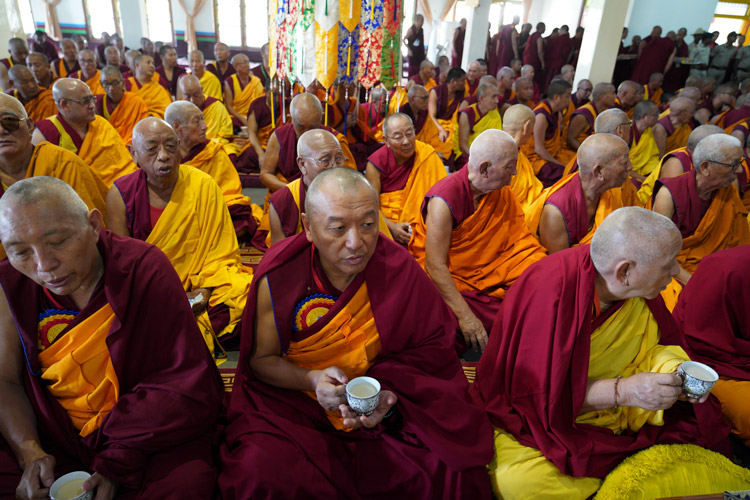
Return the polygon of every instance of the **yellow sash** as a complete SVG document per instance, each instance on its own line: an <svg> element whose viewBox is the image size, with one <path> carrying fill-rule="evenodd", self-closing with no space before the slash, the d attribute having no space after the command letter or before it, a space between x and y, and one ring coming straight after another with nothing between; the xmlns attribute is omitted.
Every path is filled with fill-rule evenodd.
<svg viewBox="0 0 750 500"><path fill-rule="evenodd" d="M240 179L238 174L227 154L220 143L213 141L209 141L205 148L192 159L183 163L201 170L208 174L216 181L220 188L227 206L238 205L251 205L251 199L242 194L242 188Z"/></svg>
<svg viewBox="0 0 750 500"><path fill-rule="evenodd" d="M171 95L162 85L158 83L158 77L156 81L152 80L138 87L139 84L134 77L130 77L129 80L131 84L131 91L140 96L147 105L150 115L163 119L164 115L166 109L172 101Z"/></svg>
<svg viewBox="0 0 750 500"><path fill-rule="evenodd" d="M66 333L50 346L39 354L42 376L48 390L67 412L75 428L80 430L80 435L84 437L97 430L119 398L119 384L106 343L107 336L115 316L111 306L107 304Z"/></svg>
<svg viewBox="0 0 750 500"><path fill-rule="evenodd" d="M476 137L486 130L493 129L502 130L502 119L497 109L493 109L480 118L479 121L474 124L473 129L469 136L468 145L471 146ZM459 145L459 135L460 119L456 119L455 121L453 137L453 150L457 158L462 154ZM478 104L474 104L469 107L474 109L477 115L478 113Z"/></svg>
<svg viewBox="0 0 750 500"><path fill-rule="evenodd" d="M647 176L660 165L659 151L654 138L652 128L650 127L641 133L639 140L632 145L629 152L629 157L633 166L633 170L640 175Z"/></svg>
<svg viewBox="0 0 750 500"><path fill-rule="evenodd" d="M381 351L381 345L367 291L366 283L363 283L347 304L324 326L316 333L302 340L291 342L288 351L284 358L295 365L310 370L320 370L333 366L340 368L350 380L365 375ZM339 430L352 430L343 425L343 419L338 409L326 412L331 423ZM314 392L306 392L310 397L317 399Z"/></svg>
<svg viewBox="0 0 750 500"><path fill-rule="evenodd" d="M510 184L510 188L524 210L525 213L531 204L541 193L543 189L543 185L536 176L532 166L528 158L523 152L519 150L517 164L516 163L517 172L513 177Z"/></svg>
<svg viewBox="0 0 750 500"><path fill-rule="evenodd" d="M650 208L651 204L651 199L656 180L660 179L663 164L667 159L668 154L671 153L685 151L687 147L683 147L674 151L670 151L661 158L658 164L650 173L641 185L641 186L637 193L639 199L642 205L647 208Z"/></svg>
<svg viewBox="0 0 750 500"><path fill-rule="evenodd" d="M223 102L223 85L215 75L208 71L204 71L203 76L199 80L205 97L213 97Z"/></svg>
<svg viewBox="0 0 750 500"><path fill-rule="evenodd" d="M247 115L249 107L253 100L263 95L264 91L262 84L258 78L251 74L249 76L250 80L244 89L241 88L238 75L234 73L231 77L232 82L233 100L232 106L236 112L243 116Z"/></svg>

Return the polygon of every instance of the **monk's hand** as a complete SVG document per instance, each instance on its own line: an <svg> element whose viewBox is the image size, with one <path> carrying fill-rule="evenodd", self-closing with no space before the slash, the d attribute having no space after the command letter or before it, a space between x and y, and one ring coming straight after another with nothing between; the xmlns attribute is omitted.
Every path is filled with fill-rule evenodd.
<svg viewBox="0 0 750 500"><path fill-rule="evenodd" d="M412 235L411 230L410 224L406 222L396 223L389 223L389 229L395 241L403 245L408 245Z"/></svg>
<svg viewBox="0 0 750 500"><path fill-rule="evenodd" d="M38 456L28 461L24 469L21 480L16 489L16 499L48 499L49 489L54 482L54 469L56 462L53 456L43 452Z"/></svg>
<svg viewBox="0 0 750 500"><path fill-rule="evenodd" d="M618 400L620 406L632 406L652 411L669 409L677 400L682 392L682 378L675 373L661 373L643 372L620 380L619 389L620 398Z"/></svg>
<svg viewBox="0 0 750 500"><path fill-rule="evenodd" d="M83 483L82 488L85 491L95 490L95 495L94 500L112 500L115 496L117 488L117 483L105 477L98 473L95 473Z"/></svg>
<svg viewBox="0 0 750 500"><path fill-rule="evenodd" d="M386 390L380 391L380 398L379 403L375 410L369 416L359 415L346 404L342 404L339 406L343 419L344 425L355 429L362 427L371 428L380 424L384 417L396 403L398 399L395 393Z"/></svg>
<svg viewBox="0 0 750 500"><path fill-rule="evenodd" d="M486 347L488 340L488 335L481 321L473 314L469 313L464 317L459 319L459 326L464 337L466 344L471 348L483 352Z"/></svg>
<svg viewBox="0 0 750 500"><path fill-rule="evenodd" d="M196 316L202 314L207 307L210 296L211 293L209 289L203 288L198 288L187 292L187 299L194 299L191 304L193 312Z"/></svg>
<svg viewBox="0 0 750 500"><path fill-rule="evenodd" d="M340 368L334 366L321 371L315 370L310 372L311 377L315 378L314 386L318 402L325 410L334 410L338 409L340 405L346 402L346 396L345 385L348 381L348 378Z"/></svg>
<svg viewBox="0 0 750 500"><path fill-rule="evenodd" d="M442 142L446 142L449 136L449 133L441 126L439 126L439 138Z"/></svg>

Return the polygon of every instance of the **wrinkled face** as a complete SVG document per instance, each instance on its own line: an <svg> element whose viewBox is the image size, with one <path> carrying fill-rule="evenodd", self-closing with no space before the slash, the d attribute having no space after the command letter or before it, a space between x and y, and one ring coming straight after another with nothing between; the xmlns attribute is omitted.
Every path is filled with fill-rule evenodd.
<svg viewBox="0 0 750 500"><path fill-rule="evenodd" d="M229 58L230 52L228 48L222 44L215 44L214 49L214 55L216 60L222 62L226 61Z"/></svg>
<svg viewBox="0 0 750 500"><path fill-rule="evenodd" d="M427 82L430 79L434 77L434 65L431 63L427 63L420 71L420 76L423 82Z"/></svg>
<svg viewBox="0 0 750 500"><path fill-rule="evenodd" d="M122 79L116 75L105 76L102 72L101 79L101 84L105 90L108 98L118 103L123 97L125 90L124 83Z"/></svg>
<svg viewBox="0 0 750 500"><path fill-rule="evenodd" d="M742 148L739 146L724 147L718 157L709 162L709 167L707 171L709 178L711 187L716 186L716 188L725 187L729 186L737 179L737 175L741 173L743 169L742 163L744 159Z"/></svg>
<svg viewBox="0 0 750 500"><path fill-rule="evenodd" d="M507 89L511 87L513 82L513 76L504 72L499 75L498 81L499 87L503 89Z"/></svg>
<svg viewBox="0 0 750 500"><path fill-rule="evenodd" d="M20 77L13 77L13 86L21 95L27 101L35 98L40 93L38 84L33 74L29 72Z"/></svg>
<svg viewBox="0 0 750 500"><path fill-rule="evenodd" d="M331 168L340 167L344 165L346 161L339 143L335 140L328 140L328 138L322 141L318 141L310 148L313 150L304 156L298 156L298 166L303 176L303 180L307 186L322 172Z"/></svg>
<svg viewBox="0 0 750 500"><path fill-rule="evenodd" d="M0 158L6 158L18 156L29 150L31 146L31 136L33 129L33 123L31 120L22 118L18 111L8 107L4 108L0 107ZM5 106L1 103L0 106Z"/></svg>
<svg viewBox="0 0 750 500"><path fill-rule="evenodd" d="M13 60L22 64L25 62L28 55L29 54L28 49L24 44L14 44L10 47L9 52Z"/></svg>
<svg viewBox="0 0 750 500"><path fill-rule="evenodd" d="M172 67L176 66L177 58L177 52L173 49L167 49L162 57L162 61L165 66Z"/></svg>
<svg viewBox="0 0 750 500"><path fill-rule="evenodd" d="M296 117L292 116L292 122L297 138L298 138L307 131L320 128L321 122L320 124L321 118L318 112L300 112Z"/></svg>
<svg viewBox="0 0 750 500"><path fill-rule="evenodd" d="M322 265L329 275L352 277L364 270L375 250L379 232L378 223L379 207L377 197L363 186L349 192L321 193L316 209L311 218L304 217L307 239L313 242L318 251Z"/></svg>
<svg viewBox="0 0 750 500"><path fill-rule="evenodd" d="M643 122L646 128L654 126L658 120L659 114L658 108L654 106L643 118Z"/></svg>
<svg viewBox="0 0 750 500"><path fill-rule="evenodd" d="M679 264L676 258L681 247L681 240L667 245L664 249L664 255L652 262L648 263L637 263L631 269L628 278L628 284L630 288L629 296L642 297L648 299L656 298L669 284L674 276L679 273Z"/></svg>
<svg viewBox="0 0 750 500"><path fill-rule="evenodd" d="M105 49L105 53L106 63L114 66L119 67L120 63L120 53L115 47L111 46Z"/></svg>
<svg viewBox="0 0 750 500"><path fill-rule="evenodd" d="M388 130L388 134L385 138L386 145L392 150L396 159L402 162L410 158L414 154L416 145L416 136L414 127L410 121L406 119L395 119L390 121Z"/></svg>
<svg viewBox="0 0 750 500"><path fill-rule="evenodd" d="M426 109L427 109L429 101L429 93L423 89L419 89L414 92L413 97L409 98L409 102L412 108L418 113Z"/></svg>
<svg viewBox="0 0 750 500"><path fill-rule="evenodd" d="M200 54L195 53L190 55L189 63L190 63L191 72L200 78L203 74L205 70L205 66L204 61Z"/></svg>
<svg viewBox="0 0 750 500"><path fill-rule="evenodd" d="M190 115L186 122L180 125L179 138L181 143L190 144L194 145L202 142L206 140L206 136L207 126L205 122L203 114L198 110Z"/></svg>
<svg viewBox="0 0 750 500"><path fill-rule="evenodd" d="M178 169L181 158L179 148L179 142L176 135L170 128L160 127L156 129L149 129L141 136L135 137L132 146L133 157L139 167L146 172L149 183L158 185L169 184L175 181L179 173Z"/></svg>
<svg viewBox="0 0 750 500"><path fill-rule="evenodd" d="M518 97L519 102L522 101L526 101L530 100L533 96L533 85L528 82L521 82L516 84L516 94Z"/></svg>
<svg viewBox="0 0 750 500"><path fill-rule="evenodd" d="M590 99L589 98L593 90L593 86L589 81L585 81L580 83L577 89L577 95L580 100Z"/></svg>
<svg viewBox="0 0 750 500"><path fill-rule="evenodd" d="M563 93L552 97L549 101L552 107L555 112L565 109L569 106L570 103L571 89L566 89Z"/></svg>
<svg viewBox="0 0 750 500"><path fill-rule="evenodd" d="M610 189L615 188L620 186L628 179L628 175L632 172L632 165L629 158L627 147L624 145L621 147L622 151L618 155L609 160L607 164L603 166L602 174L604 177L607 188Z"/></svg>
<svg viewBox="0 0 750 500"><path fill-rule="evenodd" d="M140 73L149 78L153 77L155 70L154 62L151 56L145 55L141 57L140 62L136 63L136 72Z"/></svg>
<svg viewBox="0 0 750 500"><path fill-rule="evenodd" d="M76 58L78 50L74 42L66 39L61 43L63 51L64 58L68 60L72 60Z"/></svg>
<svg viewBox="0 0 750 500"><path fill-rule="evenodd" d="M250 66L249 61L246 57L239 57L234 60L233 65L238 74L245 76L249 74L250 70Z"/></svg>
<svg viewBox="0 0 750 500"><path fill-rule="evenodd" d="M84 74L89 75L93 75L96 71L96 60L95 56L89 53L79 53L78 58L78 62L80 67Z"/></svg>
<svg viewBox="0 0 750 500"><path fill-rule="evenodd" d="M27 58L27 65L32 71L38 82L47 81L51 76L51 69L49 64L45 63L43 59L40 55L34 54L30 54Z"/></svg>
<svg viewBox="0 0 750 500"><path fill-rule="evenodd" d="M100 219L90 214L87 222L68 215L60 216L62 209L56 201L42 201L31 204L17 204L10 221L6 213L0 222L0 238L12 266L33 281L58 295L69 295L88 284L96 274L98 255L97 242L100 229Z"/></svg>
<svg viewBox="0 0 750 500"><path fill-rule="evenodd" d="M192 103L201 108L205 101L205 97L202 90L201 86L197 84L186 84L182 86L183 95L183 99Z"/></svg>
<svg viewBox="0 0 750 500"><path fill-rule="evenodd" d="M96 102L96 98L91 93L90 89L85 85L81 85L72 90L68 91L65 97L61 101L58 109L68 121L79 123L84 122L90 122L95 120Z"/></svg>
<svg viewBox="0 0 750 500"><path fill-rule="evenodd" d="M466 77L469 81L476 81L476 79L480 77L480 64L475 61L469 65Z"/></svg>
<svg viewBox="0 0 750 500"><path fill-rule="evenodd" d="M516 174L517 154L518 156L517 148L512 148L506 147L501 151L499 151L492 162L488 162L480 166L480 174L476 182L472 181L480 191L487 193L501 188L510 184L512 177ZM482 169L486 167L486 176L482 174Z"/></svg>
<svg viewBox="0 0 750 500"><path fill-rule="evenodd" d="M524 69L522 69L521 74L522 77L526 77L533 81L535 74L534 68L532 67L524 67Z"/></svg>

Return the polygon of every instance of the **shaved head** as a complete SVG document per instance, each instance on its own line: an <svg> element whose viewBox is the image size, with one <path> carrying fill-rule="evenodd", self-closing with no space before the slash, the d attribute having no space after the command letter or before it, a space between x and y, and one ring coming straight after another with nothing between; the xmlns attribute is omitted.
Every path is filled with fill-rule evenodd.
<svg viewBox="0 0 750 500"><path fill-rule="evenodd" d="M176 101L167 106L165 112L164 119L170 126L174 127L175 122L186 123L196 114L202 114L201 110L194 104L188 101Z"/></svg>
<svg viewBox="0 0 750 500"><path fill-rule="evenodd" d="M195 76L191 74L182 76L178 81L179 88L185 93L189 93L194 90L202 90L199 79Z"/></svg>
<svg viewBox="0 0 750 500"><path fill-rule="evenodd" d="M355 170L343 167L339 167L323 171L317 175L308 188L306 193L304 209L308 219L314 220L317 213L325 213L323 209L331 199L355 193L363 199L369 199L374 210L379 210L379 199L377 193L366 177Z"/></svg>
<svg viewBox="0 0 750 500"><path fill-rule="evenodd" d="M678 96L682 98L688 99L694 101L696 104L699 103L702 97L702 91L697 87L688 86L683 88L680 92Z"/></svg>
<svg viewBox="0 0 750 500"><path fill-rule="evenodd" d="M23 119L28 118L27 112L24 106L19 100L12 96L4 93L0 93L0 117L7 114L13 114L16 118Z"/></svg>
<svg viewBox="0 0 750 500"><path fill-rule="evenodd" d="M26 66L20 65L13 65L8 71L11 80L17 81L18 80L34 79L34 75L30 69Z"/></svg>
<svg viewBox="0 0 750 500"><path fill-rule="evenodd" d="M307 156L326 147L338 148L341 152L341 147L337 138L332 134L326 130L320 129L315 129L304 133L299 139L297 146L298 155L303 156Z"/></svg>
<svg viewBox="0 0 750 500"><path fill-rule="evenodd" d="M605 82L600 82L595 85L593 89L591 99L594 101L598 101L611 92L614 93L615 88L612 84Z"/></svg>
<svg viewBox="0 0 750 500"><path fill-rule="evenodd" d="M507 109L502 118L503 120L503 130L511 135L515 135L527 122L534 120L534 113L532 109L522 104L516 104Z"/></svg>
<svg viewBox="0 0 750 500"><path fill-rule="evenodd" d="M680 118L680 122L685 123L689 122L695 110L695 101L684 97L677 97L670 103L670 114L671 116Z"/></svg>
<svg viewBox="0 0 750 500"><path fill-rule="evenodd" d="M60 100L65 99L74 99L79 97L79 95L91 95L90 89L86 83L78 79L66 78L59 78L53 85L53 98L55 102L59 106Z"/></svg>
<svg viewBox="0 0 750 500"><path fill-rule="evenodd" d="M197 58L201 61L205 61L204 55L203 55L202 51L198 50L194 50L190 52L189 57L190 58Z"/></svg>
<svg viewBox="0 0 750 500"><path fill-rule="evenodd" d="M87 55L93 57L96 61L97 57L97 56L95 52L89 49L83 49L78 52L78 59L81 59L82 56Z"/></svg>
<svg viewBox="0 0 750 500"><path fill-rule="evenodd" d="M626 123L631 122L627 114L627 113L617 108L612 108L599 113L595 121L595 133L598 134L600 133L615 134L617 127Z"/></svg>
<svg viewBox="0 0 750 500"><path fill-rule="evenodd" d="M133 145L137 144L142 145L145 140L152 134L164 132L170 132L176 139L176 134L170 125L164 120L154 117L148 117L138 122L133 129Z"/></svg>
<svg viewBox="0 0 750 500"><path fill-rule="evenodd" d="M616 158L628 154L628 144L618 136L608 133L596 133L585 139L579 148L577 161L582 176L591 175L594 169L597 165L607 166Z"/></svg>
<svg viewBox="0 0 750 500"><path fill-rule="evenodd" d="M687 149L692 153L695 149L699 142L706 137L716 134L723 134L725 130L715 125L707 124L696 127L690 134L688 138L687 145Z"/></svg>
<svg viewBox="0 0 750 500"><path fill-rule="evenodd" d="M0 241L4 237L9 225L12 225L16 214L27 206L42 203L53 204L55 208L56 220L72 220L80 223L82 227L86 226L89 209L85 203L72 187L60 179L46 176L36 176L14 182L0 198ZM57 221L50 221L51 225Z"/></svg>
<svg viewBox="0 0 750 500"><path fill-rule="evenodd" d="M249 63L249 60L247 56L243 54L237 54L231 58L231 62L234 66L235 65L239 63Z"/></svg>
<svg viewBox="0 0 750 500"><path fill-rule="evenodd" d="M516 165L518 153L518 147L513 137L503 130L489 129L479 134L469 147L470 154L467 166L470 184L480 192L487 193L501 188L509 184L516 171Z"/></svg>
<svg viewBox="0 0 750 500"><path fill-rule="evenodd" d="M323 117L323 109L319 99L314 94L306 93L300 93L293 98L290 104L290 113L293 123L299 124L311 128L318 128ZM297 135L301 135L305 130L304 130Z"/></svg>
<svg viewBox="0 0 750 500"><path fill-rule="evenodd" d="M479 83L480 85L485 84L491 85L496 88L498 82L497 82L496 78L490 75L485 75L480 78Z"/></svg>

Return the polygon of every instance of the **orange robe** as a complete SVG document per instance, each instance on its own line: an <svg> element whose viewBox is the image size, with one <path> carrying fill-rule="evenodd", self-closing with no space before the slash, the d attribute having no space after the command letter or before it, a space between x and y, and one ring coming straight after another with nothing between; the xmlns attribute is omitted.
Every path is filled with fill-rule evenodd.
<svg viewBox="0 0 750 500"><path fill-rule="evenodd" d="M223 87L221 82L214 74L209 71L205 71L202 77L199 78L203 93L206 98L211 97L223 102Z"/></svg>
<svg viewBox="0 0 750 500"><path fill-rule="evenodd" d="M543 115L547 121L547 128L545 134L544 146L548 153L563 164L567 164L575 153L565 148L564 149L565 140L563 135L567 128L564 124L562 116L558 113L552 113L551 108L546 100L537 106L534 110L535 115ZM539 174L540 170L548 164L547 160L540 157L535 151L534 137L532 136L525 144L521 146L521 151L527 156L534 170L535 174ZM561 172L564 168L560 167Z"/></svg>
<svg viewBox="0 0 750 500"><path fill-rule="evenodd" d="M260 79L250 73L248 82L243 88L240 83L238 74L233 74L225 81L231 85L233 100L232 106L236 112L242 116L247 116L249 107L253 100L264 94L264 89Z"/></svg>
<svg viewBox="0 0 750 500"><path fill-rule="evenodd" d="M209 139L216 139L223 143L228 143L232 138L234 133L233 130L232 119L223 103L219 100L211 98L206 98L202 110L203 115L207 126L206 137Z"/></svg>
<svg viewBox="0 0 750 500"><path fill-rule="evenodd" d="M673 151L677 149L686 147L689 136L693 129L691 128L689 124L684 124L677 128L676 129L670 120L668 110L664 113L663 113L657 123L662 125L666 131L667 135L666 142L665 153Z"/></svg>
<svg viewBox="0 0 750 500"><path fill-rule="evenodd" d="M141 84L134 76L127 79L131 86L131 91L141 97L148 107L149 115L163 119L166 108L172 101L171 94L157 81L150 81L145 84Z"/></svg>
<svg viewBox="0 0 750 500"><path fill-rule="evenodd" d="M543 191L542 183L536 177L531 163L528 158L523 152L519 150L516 167L517 171L511 180L510 187L524 211L527 211L530 206Z"/></svg>
<svg viewBox="0 0 750 500"><path fill-rule="evenodd" d="M94 76L86 80L84 78L82 71L80 70L74 73L69 76L71 78L78 79L84 81L89 87L92 95L102 94L106 93L100 82L101 71L97 69Z"/></svg>
<svg viewBox="0 0 750 500"><path fill-rule="evenodd" d="M590 102L580 107L569 117L571 121L575 115L582 115L586 120L586 126L582 132L578 135L577 140L581 143L588 137L594 133L594 126L596 118L598 115L598 111L593 102Z"/></svg>
<svg viewBox="0 0 750 500"><path fill-rule="evenodd" d="M661 106L661 97L663 93L663 89L661 87L655 91L651 93L647 83L642 87L644 87L644 100L649 100L653 102L659 106ZM629 117L632 119L632 116Z"/></svg>
<svg viewBox="0 0 750 500"><path fill-rule="evenodd" d="M67 123L59 114L50 119L37 122L37 127L44 136L46 140L76 154L98 175L108 189L116 179L137 170L137 167L119 134L109 122L100 116L96 116L95 121L89 122L87 134L83 140Z"/></svg>
<svg viewBox="0 0 750 500"><path fill-rule="evenodd" d="M33 121L39 121L51 117L57 113L57 109L50 89L39 87L39 94L32 100L27 103L16 89L10 94L17 99L23 104L29 118Z"/></svg>
<svg viewBox="0 0 750 500"><path fill-rule="evenodd" d="M142 98L138 95L129 91L125 91L120 102L112 110L112 103L106 94L98 96L97 105L97 114L105 118L115 129L123 140L126 146L132 144L132 131L135 125L140 121L149 116L148 107Z"/></svg>

